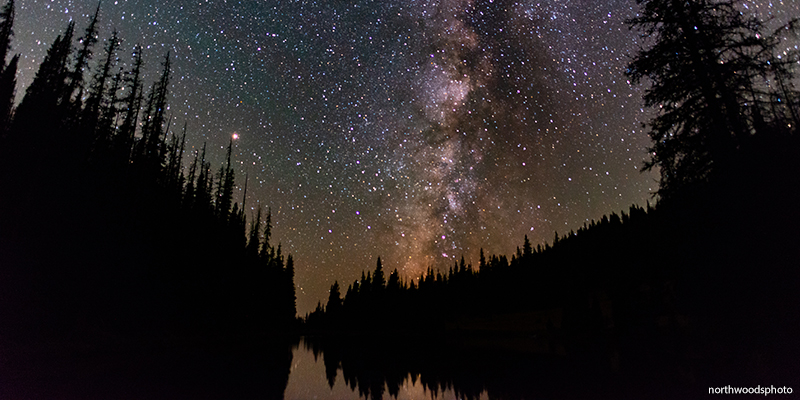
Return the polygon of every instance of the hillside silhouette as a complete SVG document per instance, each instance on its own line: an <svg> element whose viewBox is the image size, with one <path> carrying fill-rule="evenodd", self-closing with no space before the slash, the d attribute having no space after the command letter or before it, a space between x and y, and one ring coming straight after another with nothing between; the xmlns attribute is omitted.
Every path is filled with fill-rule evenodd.
<svg viewBox="0 0 800 400"><path fill-rule="evenodd" d="M580 365L594 359L609 360L626 376L649 377L673 377L677 385L705 385L730 379L753 386L766 379L796 383L796 361L800 348L793 339L800 333L798 256L800 183L795 162L800 155L800 95L795 88L798 54L783 52L787 38L797 38L797 18L769 33L760 20L740 13L738 1L696 1L642 0L638 16L628 23L649 40L629 64L627 75L636 83L645 83L644 102L657 111L647 128L653 143L644 167L660 171L660 185L651 205L608 215L568 234L556 234L552 243L533 245L526 236L514 255L481 255L476 265L462 259L447 270L429 268L422 276L403 279L396 271L384 271L379 257L376 266L351 283L333 282L327 301L305 317L305 331L336 357L335 338L349 344L357 336L367 346L379 337L403 343L406 337L430 336L443 345L456 341L503 350L560 355ZM344 375L352 374L341 360Z"/></svg>
<svg viewBox="0 0 800 400"><path fill-rule="evenodd" d="M164 56L158 80L147 87L143 79L143 48L135 45L126 68L121 62L122 41L114 32L103 43L98 41L99 6L80 38L72 21L53 42L33 81L14 108L5 113L0 128L0 179L5 190L0 200L0 258L2 262L0 317L4 321L0 334L16 343L49 341L88 342L105 338L132 339L196 338L225 340L262 335L292 334L295 324L294 260L271 241L271 218L268 209L263 222L261 206L248 224L245 200L234 199L235 176L229 144L225 163L217 168L208 161L205 147L199 151L186 150L186 127L175 127L168 112L171 55ZM0 47L10 56L14 2L9 0L0 16ZM18 56L3 58L2 76L14 81ZM14 90L4 92L3 104L16 104Z"/></svg>
<svg viewBox="0 0 800 400"><path fill-rule="evenodd" d="M611 214L571 232L555 233L552 243L535 244L524 237L514 255L480 254L479 261L462 259L443 271L432 266L418 278L385 270L379 256L354 282L333 282L327 299L301 321L296 317L294 263L272 236L272 214L261 207L251 216L245 198L233 198L237 183L229 144L223 165L211 166L206 149L187 150L187 132L168 114L171 55L164 55L157 81L144 83L144 52L136 45L128 56L115 32L101 43L97 28L100 6L81 34L71 21L52 43L31 84L21 93L15 92L19 55L12 54L14 0L0 9L0 188L0 336L5 369L21 364L33 372L20 384L33 387L50 375L64 377L38 395L48 397L91 369L91 361L70 372L70 363L88 350L110 353L111 381L137 386L126 378L132 368L148 380L169 379L197 388L208 384L192 373L207 367L219 375L226 394L249 388L234 377L261 383L249 373L269 375L261 392L279 399L289 377L292 345L302 333L310 349L323 356L330 385L341 371L347 384L364 396L395 395L407 376L420 377L428 391L450 388L471 399L488 390L490 398L518 398L532 394L586 397L596 385L616 395L619 382L638 382L640 390L667 385L712 386L796 383L800 353L800 268L800 175L796 163L800 156L800 95L794 87L797 53L779 57L786 38L797 34L797 19L767 33L761 21L739 14L736 1L640 0L641 13L628 23L653 41L630 62L627 77L646 86L644 102L657 113L646 129L653 142L645 168L660 171L659 189L650 204ZM523 372L547 380L537 387L508 384L508 379L524 380ZM594 386L558 392L582 373ZM131 367L114 364L135 354L142 358ZM478 364L497 367L486 373L474 372ZM114 388L100 388L96 397L108 397ZM219 365L239 365L226 374Z"/></svg>

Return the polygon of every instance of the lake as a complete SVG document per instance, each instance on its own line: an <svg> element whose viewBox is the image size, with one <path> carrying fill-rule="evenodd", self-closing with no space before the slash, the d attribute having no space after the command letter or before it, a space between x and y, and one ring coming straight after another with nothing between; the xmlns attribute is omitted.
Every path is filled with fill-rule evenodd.
<svg viewBox="0 0 800 400"><path fill-rule="evenodd" d="M342 337L229 341L224 344L196 341L138 343L134 345L109 342L92 344L72 345L0 346L0 399L35 399L277 399L294 400L317 399L471 399L478 400L527 399L686 398L687 394L702 394L709 381L703 378L701 365L694 362L682 365L668 355L621 350L604 343L569 348L537 337L395 337Z"/></svg>
<svg viewBox="0 0 800 400"><path fill-rule="evenodd" d="M345 379L344 375L338 369L332 385L326 373L326 367L323 354L315 354L305 341L294 347L291 370L287 387L284 394L284 400L331 399L360 399L369 398L366 394L353 387ZM373 398L395 398L399 400L415 400L436 399L441 400L462 399L453 388L447 388L443 390L431 390L427 385L423 383L419 374L413 376L409 373L405 378L403 383L397 387L397 391L394 395L390 394L388 385L384 385L378 393L370 393ZM489 400L488 395L485 391L474 399Z"/></svg>

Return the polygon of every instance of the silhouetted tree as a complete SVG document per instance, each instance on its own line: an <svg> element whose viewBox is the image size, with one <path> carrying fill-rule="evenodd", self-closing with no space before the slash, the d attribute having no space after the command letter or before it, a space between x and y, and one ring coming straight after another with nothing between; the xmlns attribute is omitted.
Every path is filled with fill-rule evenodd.
<svg viewBox="0 0 800 400"><path fill-rule="evenodd" d="M524 240L522 255L527 258L531 256L532 254L532 247L527 235L525 235Z"/></svg>
<svg viewBox="0 0 800 400"><path fill-rule="evenodd" d="M163 171L162 182L166 189L175 194L175 199L179 204L184 190L185 179L183 172L182 162L185 148L187 124L185 122L180 138L175 134L172 135L169 143L166 147L166 164Z"/></svg>
<svg viewBox="0 0 800 400"><path fill-rule="evenodd" d="M10 127L13 110L16 94L16 86L17 82L16 77L20 55L15 55L5 67L0 74L0 139L4 138Z"/></svg>
<svg viewBox="0 0 800 400"><path fill-rule="evenodd" d="M120 159L125 151L124 157L128 158L131 156L130 151L133 146L136 128L143 99L142 90L143 85L141 76L143 64L142 55L142 46L137 44L133 50L132 59L132 69L127 73L123 79L124 85L123 96L120 100L122 104L123 119L118 131L115 142L115 148L120 154ZM195 176L193 173L190 181L194 187L194 180Z"/></svg>
<svg viewBox="0 0 800 400"><path fill-rule="evenodd" d="M53 129L47 129L57 126L60 121L58 106L63 95L67 89L66 81L68 74L68 58L71 52L71 43L74 32L74 22L70 22L62 35L58 36L49 49L32 82L27 88L26 93L16 111L13 124L16 135L24 135L26 131L47 132L55 136ZM48 119L42 119L40 115L49 115ZM41 138L44 143L49 138Z"/></svg>
<svg viewBox="0 0 800 400"><path fill-rule="evenodd" d="M259 253L261 258L267 258L271 250L270 242L271 236L272 221L271 220L271 209L267 208L267 214L263 234L264 240Z"/></svg>
<svg viewBox="0 0 800 400"><path fill-rule="evenodd" d="M162 71L160 78L152 87L148 95L147 104L141 131L141 138L137 146L136 155L140 161L144 161L151 172L155 172L160 168L163 161L163 150L161 144L166 131L164 125L167 121L166 115L168 90L171 73L170 55L169 51L165 56ZM210 176L206 175L206 179L213 181Z"/></svg>
<svg viewBox="0 0 800 400"><path fill-rule="evenodd" d="M15 12L14 0L8 0L0 12L0 66L5 66L7 57L11 49L11 39L13 35L13 27Z"/></svg>
<svg viewBox="0 0 800 400"><path fill-rule="evenodd" d="M286 306L284 310L284 314L285 321L292 322L296 315L296 291L294 283L295 271L293 257L290 253L287 257L286 262L284 278L281 285L286 289L283 293L282 300L285 301Z"/></svg>
<svg viewBox="0 0 800 400"><path fill-rule="evenodd" d="M77 53L74 64L67 76L67 88L62 97L61 102L67 108L68 118L74 118L77 110L80 110L83 99L84 91L84 75L93 56L93 48L98 40L98 34L97 25L100 8L100 3L99 1L96 10L85 31L83 36L78 40L81 45Z"/></svg>
<svg viewBox="0 0 800 400"><path fill-rule="evenodd" d="M326 307L327 312L331 314L337 314L340 310L342 306L342 301L338 281L335 281L331 287L329 291L329 295L328 300Z"/></svg>
<svg viewBox="0 0 800 400"><path fill-rule="evenodd" d="M259 248L261 244L260 240L261 222L261 207L259 207L257 211L256 217L251 222L248 241L246 250L248 255L253 258L258 257L259 252Z"/></svg>
<svg viewBox="0 0 800 400"><path fill-rule="evenodd" d="M378 257L375 271L372 277L372 287L373 291L382 291L385 287L385 279L381 261L380 257Z"/></svg>
<svg viewBox="0 0 800 400"><path fill-rule="evenodd" d="M399 276L397 269L394 269L390 274L386 286L386 290L389 295L393 295L398 293L402 288Z"/></svg>
<svg viewBox="0 0 800 400"><path fill-rule="evenodd" d="M628 67L627 75L636 83L646 78L650 83L644 94L645 105L658 109L658 114L650 123L648 132L654 143L645 170L658 166L661 174L659 194L665 199L684 187L708 180L711 173L729 163L738 146L759 127L770 108L760 106L760 94L771 90L763 84L766 72L771 71L780 82L791 82L791 60L778 61L773 55L780 41L773 35L764 34L761 23L754 17L748 18L739 10L740 0L636 0L641 6L639 15L629 21L629 26L639 30L643 37L651 38L653 43L649 48L640 50ZM769 66L777 61L782 68Z"/></svg>
<svg viewBox="0 0 800 400"><path fill-rule="evenodd" d="M198 174L197 180L194 186L194 206L195 210L202 211L211 210L211 191L210 184L211 180L210 176L209 165L205 160L206 154L206 145L205 142L199 157L199 166L200 170Z"/></svg>
<svg viewBox="0 0 800 400"><path fill-rule="evenodd" d="M31 222L15 215L0 217L1 231L15 232L20 249L13 249L11 267L16 283L50 288L40 295L28 287L15 296L20 305L35 297L42 309L20 308L19 314L30 314L30 326L47 325L52 333L73 329L79 312L104 331L135 335L155 331L197 335L228 332L235 334L288 330L294 324L296 305L293 257L270 245L271 217L268 213L264 244L259 241L261 210L247 233L244 211L232 200L235 183L231 144L216 180L206 159L206 146L195 154L187 177L182 163L186 144L187 124L180 135L170 131L171 119L165 116L171 67L168 53L159 79L151 86L143 118L139 118L142 99L142 52L136 45L130 72L119 67L116 54L121 41L115 32L106 43L103 59L90 63L97 36L99 6L76 51L73 47L74 23L54 40L16 112L11 114L18 57L5 64L13 17L13 0L0 11L0 115L4 132L11 117L11 130L3 142L0 178L11 194L0 199L2 209L14 208L22 215L31 215L35 225L49 224L55 230L70 232L49 252L38 251L43 235L27 227ZM45 201L41 199L60 203L57 217L39 216ZM93 72L88 83L83 78L91 63ZM3 303L1 312L16 308ZM13 284L3 280L3 291Z"/></svg>
<svg viewBox="0 0 800 400"><path fill-rule="evenodd" d="M113 80L112 71L117 61L116 51L120 43L116 30L108 40L105 50L106 54L105 61L98 66L98 70L91 81L82 115L81 126L82 134L89 145L84 147L98 146L100 141L104 145L110 138L109 126L101 126L101 119L107 122L108 109L113 109L116 98L116 87L111 86L113 91L109 91L108 84ZM104 104L105 100L109 103Z"/></svg>
<svg viewBox="0 0 800 400"><path fill-rule="evenodd" d="M227 219L229 216L231 206L233 199L234 179L235 181L234 172L231 163L232 139L230 140L227 150L226 164L221 167L218 179L218 184L216 196L216 213L220 219Z"/></svg>
<svg viewBox="0 0 800 400"><path fill-rule="evenodd" d="M13 35L13 26L15 9L13 0L9 0L0 12L0 140L4 137L10 125L12 110L14 104L16 85L16 74L19 55L12 57L11 61L6 63L7 56L11 49L11 38Z"/></svg>

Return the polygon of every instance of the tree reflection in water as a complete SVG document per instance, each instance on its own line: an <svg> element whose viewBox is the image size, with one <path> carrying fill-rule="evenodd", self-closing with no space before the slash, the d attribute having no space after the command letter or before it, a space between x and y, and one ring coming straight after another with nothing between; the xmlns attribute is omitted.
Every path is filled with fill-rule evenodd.
<svg viewBox="0 0 800 400"><path fill-rule="evenodd" d="M553 398L607 398L622 394L617 389L617 379L614 369L615 352L593 360L586 358L580 361L566 357L558 346L547 346L557 351L547 353L515 350L497 340L427 338L409 338L389 340L364 340L360 338L327 337L323 338L305 338L295 350L291 375L285 396L285 400L296 400L310 398L353 399L526 399ZM536 338L523 338L527 341L536 341ZM513 342L519 338L506 338Z"/></svg>
<svg viewBox="0 0 800 400"><path fill-rule="evenodd" d="M465 399L468 397L460 396L452 388L446 389L432 389L417 376L407 375L399 386L390 388L386 381L368 383L364 380L360 389L357 383L355 388L351 387L352 381L346 381L341 370L331 369L330 360L326 362L323 354L313 352L310 343L305 342L294 349L291 373L284 398L286 400L327 399L349 400L354 399L375 399L420 400L432 399L443 400ZM489 400L488 394L484 391L480 396L472 399Z"/></svg>

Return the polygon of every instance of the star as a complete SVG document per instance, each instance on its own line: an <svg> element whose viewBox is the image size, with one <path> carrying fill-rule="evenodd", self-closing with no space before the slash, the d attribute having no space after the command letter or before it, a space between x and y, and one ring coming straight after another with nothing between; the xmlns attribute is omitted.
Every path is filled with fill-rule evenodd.
<svg viewBox="0 0 800 400"><path fill-rule="evenodd" d="M92 67L98 62L105 41L116 28L124 41L118 54L124 69L130 66L133 47L141 43L149 81L155 78L168 51L174 68L169 90L172 133L180 135L185 122L189 153L208 145L208 159L216 166L224 161L229 140L237 141L233 153L238 195L252 217L257 207L271 207L274 227L272 237L294 256L301 316L325 298L332 281L352 282L381 255L386 271L397 269L405 278L418 276L429 267L447 268L455 257L476 264L481 247L488 254L513 254L527 233L533 245L550 241L556 231L563 234L605 214L644 204L657 188L657 174L640 172L650 142L640 125L651 116L642 106L642 87L632 86L623 74L641 39L624 24L637 10L634 0L566 1L452 0L437 2L217 2L132 0L101 3L100 37ZM31 81L47 49L71 19L82 31L97 5L91 2L18 0L12 53L21 53L18 98ZM757 1L746 1L748 11L781 20L800 13L798 3Z"/></svg>

